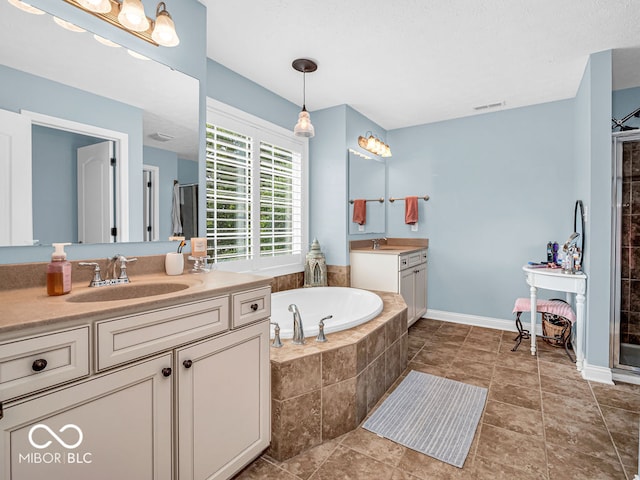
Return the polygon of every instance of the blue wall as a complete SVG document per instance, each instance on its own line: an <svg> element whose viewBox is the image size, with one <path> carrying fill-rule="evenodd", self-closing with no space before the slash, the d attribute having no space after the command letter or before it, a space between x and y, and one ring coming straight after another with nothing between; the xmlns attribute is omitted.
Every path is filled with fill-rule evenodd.
<svg viewBox="0 0 640 480"><path fill-rule="evenodd" d="M584 269L588 276L586 346L586 357L589 364L604 367L609 367L609 352L611 260L612 244L611 238L612 212L611 204L612 194L611 123L612 109L611 81L612 63L611 50L590 55L575 103L576 132L575 147L577 159L576 170L578 174L577 191L584 201L587 208L587 221L585 225L586 239Z"/></svg>
<svg viewBox="0 0 640 480"><path fill-rule="evenodd" d="M173 233L171 219L173 188L174 180L178 180L178 159L176 153L152 147L144 146L144 164L159 167L159 183L158 187L159 195L159 240L167 240Z"/></svg>
<svg viewBox="0 0 640 480"><path fill-rule="evenodd" d="M193 160L178 159L178 181L182 184L187 184L198 183L198 162L192 161Z"/></svg>
<svg viewBox="0 0 640 480"><path fill-rule="evenodd" d="M515 298L529 295L521 267L529 261L539 261L545 258L547 241L565 241L572 229L573 187L566 188L573 183L573 148L571 131L558 127L573 123L572 101L567 100L390 131L387 137L395 155L387 161L389 174L389 195L403 197L410 195L430 195L429 202L419 201L419 231L413 233L404 222L404 203L389 204L387 213L388 237L429 237L429 309L505 319L510 319Z"/></svg>
<svg viewBox="0 0 640 480"><path fill-rule="evenodd" d="M96 138L39 126L32 126L32 191L33 213L33 236L42 244L65 242L78 243L77 207L77 148L103 141Z"/></svg>
<svg viewBox="0 0 640 480"><path fill-rule="evenodd" d="M621 119L635 110L640 107L640 87L631 88L614 91L612 97L612 116L618 120ZM631 117L628 121L623 124L626 126L640 128L640 117Z"/></svg>

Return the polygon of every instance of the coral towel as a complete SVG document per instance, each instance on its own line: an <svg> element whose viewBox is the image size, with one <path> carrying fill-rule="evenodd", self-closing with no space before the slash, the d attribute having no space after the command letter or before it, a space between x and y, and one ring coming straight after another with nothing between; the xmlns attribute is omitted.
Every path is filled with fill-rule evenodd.
<svg viewBox="0 0 640 480"><path fill-rule="evenodd" d="M353 222L363 226L366 222L366 200L362 199L354 199L353 216Z"/></svg>
<svg viewBox="0 0 640 480"><path fill-rule="evenodd" d="M405 223L412 225L418 222L418 196L410 196L405 198Z"/></svg>

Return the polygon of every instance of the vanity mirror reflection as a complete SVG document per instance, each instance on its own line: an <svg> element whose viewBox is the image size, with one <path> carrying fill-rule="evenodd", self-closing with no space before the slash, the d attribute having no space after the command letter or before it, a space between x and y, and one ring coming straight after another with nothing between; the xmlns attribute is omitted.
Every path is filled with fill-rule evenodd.
<svg viewBox="0 0 640 480"><path fill-rule="evenodd" d="M349 234L385 233L385 204L384 200L386 191L386 165L383 159L367 158L350 150L348 154L349 178L348 184L349 198ZM352 222L354 206L352 200L361 199L369 200L366 204L366 223L362 225ZM377 199L383 199L382 203Z"/></svg>
<svg viewBox="0 0 640 480"><path fill-rule="evenodd" d="M0 164L0 219L6 227L0 235L0 245L25 245L68 241L76 243L164 240L171 234L171 203L174 179L184 183L198 183L199 84L196 79L154 61L135 58L125 48L108 46L98 42L90 32L77 33L62 29L49 14L34 15L23 12L2 0L0 9L0 147L4 152ZM106 152L113 152L117 165L97 168L98 173L90 187L82 187L82 174L78 174L78 148L106 142ZM159 212L155 235L148 235L143 212L144 198L155 199L155 211ZM143 170L157 171L157 196L143 191ZM82 236L83 212L87 212L85 220L96 223L107 237Z"/></svg>

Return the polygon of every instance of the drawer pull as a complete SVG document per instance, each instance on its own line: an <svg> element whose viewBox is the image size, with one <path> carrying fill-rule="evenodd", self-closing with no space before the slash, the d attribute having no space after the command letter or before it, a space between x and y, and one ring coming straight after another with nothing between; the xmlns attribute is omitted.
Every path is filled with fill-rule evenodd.
<svg viewBox="0 0 640 480"><path fill-rule="evenodd" d="M257 303L254 303L250 305L250 309L255 312L256 311L258 310L259 306Z"/></svg>
<svg viewBox="0 0 640 480"><path fill-rule="evenodd" d="M38 359L33 362L32 366L32 370L36 372L39 372L45 369L47 365L47 361L44 359Z"/></svg>
<svg viewBox="0 0 640 480"><path fill-rule="evenodd" d="M183 366L186 368L191 368L191 367L193 364L192 360L186 360L183 362Z"/></svg>
<svg viewBox="0 0 640 480"><path fill-rule="evenodd" d="M161 372L164 377L168 377L171 375L172 371L172 369L168 367L164 367Z"/></svg>

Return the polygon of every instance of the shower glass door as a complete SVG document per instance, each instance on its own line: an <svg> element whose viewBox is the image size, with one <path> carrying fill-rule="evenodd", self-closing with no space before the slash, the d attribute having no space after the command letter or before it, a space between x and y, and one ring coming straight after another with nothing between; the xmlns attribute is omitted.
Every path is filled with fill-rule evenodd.
<svg viewBox="0 0 640 480"><path fill-rule="evenodd" d="M611 347L613 368L640 373L640 131L614 134L614 171L615 175L614 202L616 209L614 233L615 257L612 284L614 289L613 304Z"/></svg>

